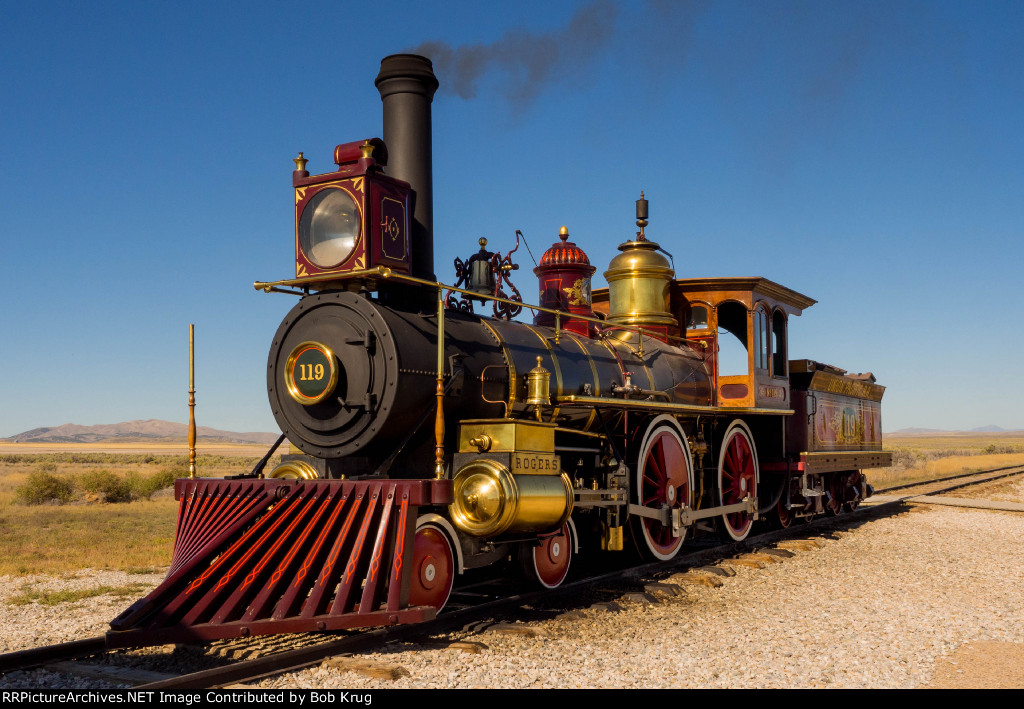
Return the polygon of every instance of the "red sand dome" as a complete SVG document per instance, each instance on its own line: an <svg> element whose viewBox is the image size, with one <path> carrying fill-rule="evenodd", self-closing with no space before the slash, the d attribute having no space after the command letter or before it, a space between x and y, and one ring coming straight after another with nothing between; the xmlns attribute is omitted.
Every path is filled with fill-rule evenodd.
<svg viewBox="0 0 1024 709"><path fill-rule="evenodd" d="M594 317L591 302L591 277L596 270L583 250L568 240L569 234L567 227L562 226L559 233L560 241L551 246L543 255L534 272L539 281L539 306L586 317ZM562 328L586 336L593 336L593 323L568 316L562 318L558 324ZM556 324L555 314L540 311L535 315L534 322L539 325L552 326Z"/></svg>
<svg viewBox="0 0 1024 709"><path fill-rule="evenodd" d="M589 260L585 252L574 243L568 241L569 233L566 226L560 228L559 237L561 241L554 244L543 254L538 266L539 269L551 266L574 265L590 266Z"/></svg>

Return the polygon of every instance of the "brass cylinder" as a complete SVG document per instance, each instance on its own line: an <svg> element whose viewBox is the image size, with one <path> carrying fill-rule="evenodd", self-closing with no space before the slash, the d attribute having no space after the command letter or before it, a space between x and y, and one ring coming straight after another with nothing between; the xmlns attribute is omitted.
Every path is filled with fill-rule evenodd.
<svg viewBox="0 0 1024 709"><path fill-rule="evenodd" d="M453 481L454 500L449 509L453 523L461 530L473 536L484 537L496 536L508 532L540 532L560 527L571 514L573 503L572 485L567 475L538 475L532 474L514 475L502 464L489 459L478 459L468 463L459 470Z"/></svg>
<svg viewBox="0 0 1024 709"><path fill-rule="evenodd" d="M675 275L667 258L658 251L659 245L650 241L630 241L619 246L620 254L613 259L604 275L609 288L609 306L608 321L617 324L638 327L671 327L676 325L669 308L670 285Z"/></svg>

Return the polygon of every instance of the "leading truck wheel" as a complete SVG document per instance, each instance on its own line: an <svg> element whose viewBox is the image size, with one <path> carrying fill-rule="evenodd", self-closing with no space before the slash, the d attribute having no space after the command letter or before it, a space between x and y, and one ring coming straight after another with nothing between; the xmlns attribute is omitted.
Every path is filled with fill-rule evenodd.
<svg viewBox="0 0 1024 709"><path fill-rule="evenodd" d="M542 539L535 545L523 545L520 549L520 561L525 577L533 585L548 589L559 587L568 574L574 547L574 530L571 520L567 520L556 534Z"/></svg>
<svg viewBox="0 0 1024 709"><path fill-rule="evenodd" d="M689 504L692 487L692 465L685 435L671 416L664 415L656 418L650 424L644 437L636 463L635 498L640 505L653 508L680 508ZM681 548L685 537L685 528L680 536L673 536L672 526L663 525L659 520L638 516L633 518L633 530L641 553L645 556L659 560L669 560L676 556Z"/></svg>
<svg viewBox="0 0 1024 709"><path fill-rule="evenodd" d="M778 502L776 506L776 512L778 524L780 528L785 529L790 527L795 517L793 510L785 506L786 504L785 495Z"/></svg>
<svg viewBox="0 0 1024 709"><path fill-rule="evenodd" d="M409 602L411 606L432 606L439 612L443 609L450 596L455 574L455 556L450 537L439 527L432 524L425 524L418 527L415 534L413 549L413 560Z"/></svg>
<svg viewBox="0 0 1024 709"><path fill-rule="evenodd" d="M757 493L758 464L753 439L746 425L738 420L732 423L726 431L721 448L718 470L718 482L721 505L729 505L739 503L748 495L756 499ZM753 518L747 511L721 515L721 526L725 534L734 541L741 541L747 537L752 526Z"/></svg>

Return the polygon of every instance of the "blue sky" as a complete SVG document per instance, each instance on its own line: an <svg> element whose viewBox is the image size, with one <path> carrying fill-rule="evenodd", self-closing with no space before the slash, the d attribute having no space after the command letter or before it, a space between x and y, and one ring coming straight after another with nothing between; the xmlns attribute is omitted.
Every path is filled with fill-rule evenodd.
<svg viewBox="0 0 1024 709"><path fill-rule="evenodd" d="M264 393L269 339L294 299L254 292L251 282L292 276L292 157L304 150L312 173L328 171L337 143L381 135L380 100L373 83L382 56L423 46L493 59L476 76L437 60L441 88L434 101L436 271L452 282L452 258L471 254L480 235L505 252L520 228L538 256L565 223L600 272L634 230L633 203L642 188L651 202L648 235L674 254L678 277L764 275L820 301L791 324L791 354L874 374L888 387L882 413L886 431L911 426L962 429L991 424L1024 429L1020 269L1024 233L1024 6L1018 2L677 2L523 2L501 8L480 2L272 3L4 2L0 8L0 234L4 329L0 344L0 437L45 425L106 423L139 418L187 420L187 325L196 323L198 423L228 430L277 430ZM517 285L528 294L532 265L525 256Z"/></svg>

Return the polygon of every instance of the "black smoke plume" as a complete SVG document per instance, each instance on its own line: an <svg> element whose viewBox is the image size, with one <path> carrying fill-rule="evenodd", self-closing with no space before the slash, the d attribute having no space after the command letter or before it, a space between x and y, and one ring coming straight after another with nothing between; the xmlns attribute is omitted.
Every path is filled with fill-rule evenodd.
<svg viewBox="0 0 1024 709"><path fill-rule="evenodd" d="M454 47L442 41L427 41L408 51L432 58L436 74L444 77L441 89L451 91L466 100L475 97L480 79L487 72L495 70L505 77L500 88L508 100L515 105L529 105L547 84L571 79L586 72L588 66L608 44L613 33L618 8L609 0L599 0L578 9L565 28L546 33L537 33L522 29L510 30L494 43Z"/></svg>

